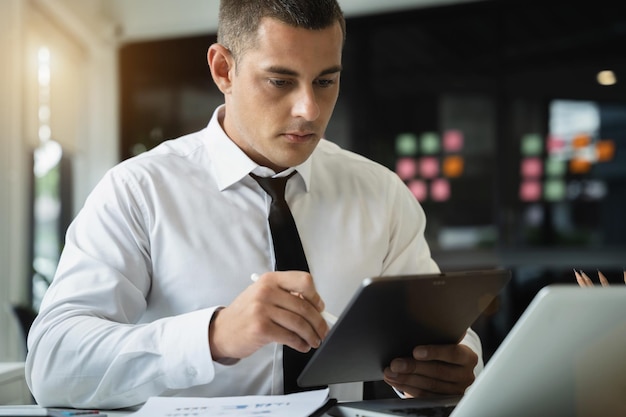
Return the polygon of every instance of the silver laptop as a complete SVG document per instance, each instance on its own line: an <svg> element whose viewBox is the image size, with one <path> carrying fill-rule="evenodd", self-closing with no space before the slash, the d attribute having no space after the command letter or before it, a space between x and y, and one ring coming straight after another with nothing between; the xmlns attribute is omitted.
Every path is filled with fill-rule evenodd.
<svg viewBox="0 0 626 417"><path fill-rule="evenodd" d="M445 416L456 417L527 417L531 416L568 417L609 417L626 416L626 285L606 287L581 288L576 285L555 284L540 290L500 345L479 376L461 399L452 397L433 400L411 399L374 400L340 403L327 413L337 417Z"/></svg>

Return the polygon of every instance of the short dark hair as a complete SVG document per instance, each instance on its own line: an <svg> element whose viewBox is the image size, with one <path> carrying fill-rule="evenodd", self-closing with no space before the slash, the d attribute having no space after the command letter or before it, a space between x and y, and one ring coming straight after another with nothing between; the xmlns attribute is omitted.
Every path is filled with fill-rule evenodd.
<svg viewBox="0 0 626 417"><path fill-rule="evenodd" d="M276 19L290 26L314 30L323 29L332 26L335 22L339 22L345 40L346 33L345 20L343 13L336 0L220 0L217 42L229 49L236 59L248 49L255 45L258 27L262 19L267 17Z"/></svg>

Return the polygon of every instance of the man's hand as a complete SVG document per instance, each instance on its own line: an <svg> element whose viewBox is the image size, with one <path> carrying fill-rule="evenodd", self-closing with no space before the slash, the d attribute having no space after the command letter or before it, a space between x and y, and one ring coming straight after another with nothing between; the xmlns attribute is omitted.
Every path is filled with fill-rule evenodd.
<svg viewBox="0 0 626 417"><path fill-rule="evenodd" d="M394 359L384 371L384 380L393 387L411 397L423 397L437 395L461 395L475 381L474 368L478 362L478 355L467 346L462 344L454 345L437 345L419 346L413 349L413 357Z"/></svg>
<svg viewBox="0 0 626 417"><path fill-rule="evenodd" d="M287 345L301 352L306 352L313 348L317 348L328 332L328 325L320 313L324 310L324 304L314 286L313 279L309 273L300 271L284 271L282 272L269 272L262 275L244 291L228 306L216 312L209 328L209 343L214 360L240 359L250 355L266 344L274 342Z"/></svg>

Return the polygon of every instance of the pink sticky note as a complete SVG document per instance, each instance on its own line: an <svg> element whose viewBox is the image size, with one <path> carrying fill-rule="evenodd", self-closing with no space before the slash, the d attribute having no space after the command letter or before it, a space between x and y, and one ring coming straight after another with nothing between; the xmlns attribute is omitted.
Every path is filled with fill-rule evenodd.
<svg viewBox="0 0 626 417"><path fill-rule="evenodd" d="M440 178L432 181L431 186L431 195L433 200L439 202L448 200L450 197L450 184L448 180Z"/></svg>
<svg viewBox="0 0 626 417"><path fill-rule="evenodd" d="M519 197L521 201L528 202L532 202L537 201L540 199L542 191L541 184L539 181L533 180L524 180L520 185Z"/></svg>
<svg viewBox="0 0 626 417"><path fill-rule="evenodd" d="M408 157L400 158L396 161L396 172L400 178L406 181L415 177L417 172L417 164L415 159Z"/></svg>
<svg viewBox="0 0 626 417"><path fill-rule="evenodd" d="M432 157L422 157L419 162L419 170L421 177L429 179L429 178L433 178L439 175L439 162L438 158Z"/></svg>
<svg viewBox="0 0 626 417"><path fill-rule="evenodd" d="M407 184L410 190L417 200L421 202L426 201L428 193L427 191L427 187L424 181L420 180L412 180Z"/></svg>
<svg viewBox="0 0 626 417"><path fill-rule="evenodd" d="M462 131L454 129L450 129L445 131L443 135L443 143L444 151L450 153L455 152L459 152L463 149L464 137Z"/></svg>
<svg viewBox="0 0 626 417"><path fill-rule="evenodd" d="M542 176L543 172L543 162L541 158L532 157L534 158L526 158L522 159L521 164L521 173L522 177L526 179L533 178L538 178Z"/></svg>

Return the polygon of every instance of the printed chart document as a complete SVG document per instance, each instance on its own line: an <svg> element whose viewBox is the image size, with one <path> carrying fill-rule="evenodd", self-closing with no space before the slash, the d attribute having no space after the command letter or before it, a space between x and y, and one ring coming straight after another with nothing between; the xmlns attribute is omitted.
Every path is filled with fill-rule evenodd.
<svg viewBox="0 0 626 417"><path fill-rule="evenodd" d="M229 416L244 417L305 417L321 415L322 412L334 403L334 399L329 399L329 388L285 395L243 396L205 398L201 397L152 397L137 411L127 417L225 417Z"/></svg>

